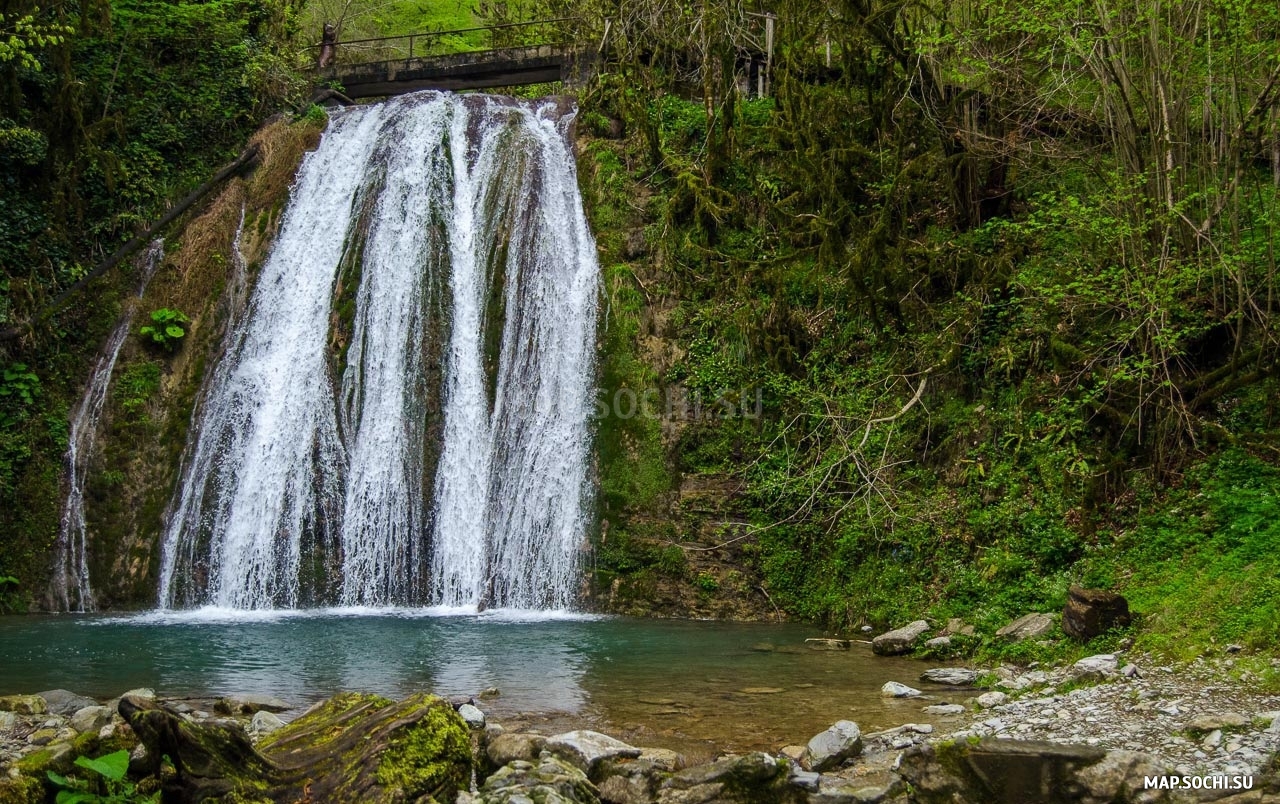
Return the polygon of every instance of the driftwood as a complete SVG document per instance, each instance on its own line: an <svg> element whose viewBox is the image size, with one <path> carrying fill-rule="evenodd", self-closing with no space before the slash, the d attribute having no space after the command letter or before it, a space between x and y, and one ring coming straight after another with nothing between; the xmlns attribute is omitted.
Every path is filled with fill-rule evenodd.
<svg viewBox="0 0 1280 804"><path fill-rule="evenodd" d="M446 700L421 693L398 703L374 695L345 693L315 706L302 717L253 745L238 724L192 722L153 700L126 696L118 708L145 746L152 766L143 770L162 775L163 802L195 802L312 804L322 802L453 802L459 790L467 790L471 779L471 744L468 728ZM173 768L161 768L162 757L167 757Z"/></svg>

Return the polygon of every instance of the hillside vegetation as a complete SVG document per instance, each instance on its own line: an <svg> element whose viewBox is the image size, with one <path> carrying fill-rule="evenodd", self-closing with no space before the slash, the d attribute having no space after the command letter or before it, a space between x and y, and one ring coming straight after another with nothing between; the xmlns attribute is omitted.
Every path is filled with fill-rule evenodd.
<svg viewBox="0 0 1280 804"><path fill-rule="evenodd" d="M22 332L0 343L0 570L28 592L42 581L54 533L68 411L128 278L99 283L54 315L47 305L176 197L235 155L260 120L305 98L302 47L314 43L323 20L339 21L345 38L570 15L580 40L598 43L610 19L607 65L580 93L581 176L603 261L602 400L679 393L706 401L702 417L601 416L598 426L601 531L592 565L596 587L639 596L670 580L706 597L741 595L836 628L959 616L979 626L979 642L1017 614L1061 608L1070 582L1122 590L1138 612L1141 644L1183 657L1227 641L1270 652L1277 646L1279 576L1276 270L1280 144L1280 8L1264 0L790 1L753 9L725 2L533 2L522 4L251 4L141 0L35 6L26 0L2 8L0 159L6 165L0 201L0 324ZM754 98L734 83L740 54L763 48L765 10L778 16L768 98ZM700 554L730 544L743 573L701 566ZM679 503L691 486L732 489L706 510ZM1002 648L1028 657L1060 647Z"/></svg>

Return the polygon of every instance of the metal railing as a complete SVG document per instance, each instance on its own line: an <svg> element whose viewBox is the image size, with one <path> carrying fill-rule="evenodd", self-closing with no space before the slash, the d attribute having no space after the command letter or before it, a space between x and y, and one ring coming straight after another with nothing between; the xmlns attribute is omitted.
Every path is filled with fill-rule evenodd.
<svg viewBox="0 0 1280 804"><path fill-rule="evenodd" d="M444 31L425 31L402 35L323 42L307 47L304 52L312 53L318 64L325 47L332 47L331 59L326 66L339 66L401 61L447 55L489 52L536 46L570 44L573 40L568 24L578 22L577 18L565 17L543 20L482 26Z"/></svg>

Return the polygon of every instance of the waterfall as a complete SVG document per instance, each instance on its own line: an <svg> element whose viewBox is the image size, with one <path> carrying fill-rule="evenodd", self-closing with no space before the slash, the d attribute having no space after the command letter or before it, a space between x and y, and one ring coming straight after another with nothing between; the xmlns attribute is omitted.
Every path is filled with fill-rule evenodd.
<svg viewBox="0 0 1280 804"><path fill-rule="evenodd" d="M234 318L196 406L179 484L166 515L160 582L160 605L258 608L318 605L441 605L453 607L567 608L573 605L590 512L590 429L598 268L578 189L570 135L573 113L557 101L523 102L492 96L424 92L336 112L318 147L303 161L275 242L242 313Z"/></svg>
<svg viewBox="0 0 1280 804"><path fill-rule="evenodd" d="M91 372L85 392L71 417L68 447L65 457L67 493L64 501L55 553L55 565L52 588L54 601L61 611L92 612L94 605L88 565L87 529L84 504L87 476L95 454L97 430L119 353L131 329L137 308L136 303L126 302L125 307ZM141 271L137 299L142 297L151 278L164 257L164 240L158 239L149 244L137 263Z"/></svg>

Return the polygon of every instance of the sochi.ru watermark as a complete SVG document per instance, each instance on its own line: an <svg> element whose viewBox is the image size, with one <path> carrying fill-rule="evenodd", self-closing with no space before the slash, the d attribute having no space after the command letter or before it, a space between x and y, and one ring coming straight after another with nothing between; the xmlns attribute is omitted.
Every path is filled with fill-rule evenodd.
<svg viewBox="0 0 1280 804"><path fill-rule="evenodd" d="M660 388L650 387L638 390L624 387L615 390L601 389L596 392L595 413L597 418L613 417L622 419L647 418L671 421L705 421L740 418L747 419L759 419L762 413L763 397L759 387L709 393L677 387Z"/></svg>
<svg viewBox="0 0 1280 804"><path fill-rule="evenodd" d="M1249 775L1160 775L1156 776L1144 776L1144 788L1166 790L1250 790L1253 786L1253 777Z"/></svg>

